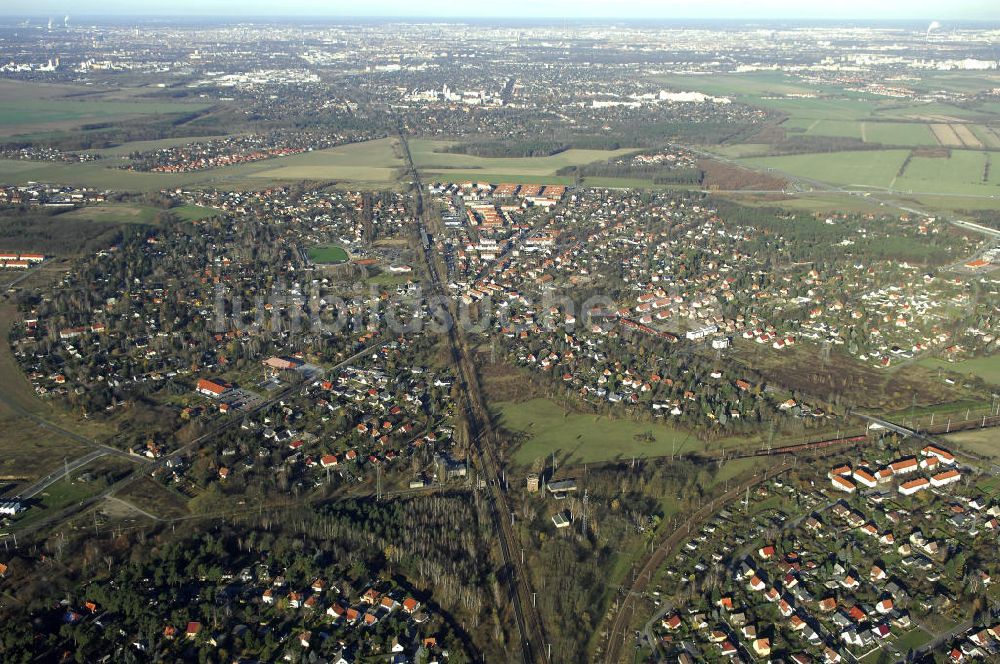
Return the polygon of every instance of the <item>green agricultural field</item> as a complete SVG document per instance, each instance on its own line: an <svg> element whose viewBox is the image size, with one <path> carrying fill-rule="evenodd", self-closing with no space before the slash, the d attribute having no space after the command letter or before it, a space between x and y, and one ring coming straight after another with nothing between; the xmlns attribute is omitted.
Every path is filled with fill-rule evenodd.
<svg viewBox="0 0 1000 664"><path fill-rule="evenodd" d="M395 153L393 139L381 139L286 157L180 174L132 172L116 168L117 160L112 163L92 162L66 164L34 161L0 160L0 181L23 185L27 181L49 182L130 191L158 191L163 188L196 186L217 187L261 187L263 181L331 180L373 184L383 186L395 182L404 162Z"/></svg>
<svg viewBox="0 0 1000 664"><path fill-rule="evenodd" d="M308 249L307 253L311 261L322 264L333 264L342 263L348 260L349 256L346 250L339 246L333 245L320 245Z"/></svg>
<svg viewBox="0 0 1000 664"><path fill-rule="evenodd" d="M658 74L652 78L652 82L680 91L696 91L711 95L736 97L774 95L815 94L819 89L781 72L750 72L752 73L703 75L683 74Z"/></svg>
<svg viewBox="0 0 1000 664"><path fill-rule="evenodd" d="M540 458L550 456L554 453L566 463L590 463L620 459L668 456L672 453L688 453L704 450L706 446L690 433L658 423L642 423L594 415L568 412L550 400L538 398L523 402L499 402L500 424L509 431L525 433L530 437L519 446L515 454L516 463L528 465ZM714 447L737 442L733 439L714 443ZM654 440L637 439L651 433Z"/></svg>
<svg viewBox="0 0 1000 664"><path fill-rule="evenodd" d="M448 174L449 178L479 180L496 179L529 182L528 177L545 178L545 182L557 183L553 177L558 170L570 166L575 166L613 159L637 151L633 149L623 149L611 151L600 150L572 149L547 157L501 158L488 158L462 154L447 153L435 151L448 146L449 142L430 140L412 140L410 147L415 166L422 172L435 176ZM470 172L474 174L470 177L464 177Z"/></svg>
<svg viewBox="0 0 1000 664"><path fill-rule="evenodd" d="M984 71L975 73L961 72L930 72L922 73L919 81L910 83L910 87L924 91L947 90L957 92L973 94L980 93L1000 86L1000 73Z"/></svg>
<svg viewBox="0 0 1000 664"><path fill-rule="evenodd" d="M859 139L863 139L862 130L863 123L856 121L846 120L818 119L813 121L805 131L805 134L811 136L826 136ZM797 120L809 120L806 118L797 118Z"/></svg>
<svg viewBox="0 0 1000 664"><path fill-rule="evenodd" d="M941 158L916 156L911 159L902 177L898 177L899 171L910 152L906 150L849 151L766 157L751 157L738 160L742 164L756 168L773 169L781 173L840 186L880 189L890 189L900 192L986 196L1000 195L1000 173L991 168L989 182L982 183L988 153L980 151L952 149L950 158Z"/></svg>
<svg viewBox="0 0 1000 664"><path fill-rule="evenodd" d="M5 159L0 159L0 178L6 180L17 176L22 173L26 173L37 170L47 164L43 162L25 160Z"/></svg>
<svg viewBox="0 0 1000 664"><path fill-rule="evenodd" d="M834 192L791 192L786 195L775 196L771 195L729 193L719 195L749 207L779 207L786 210L797 210L828 213L841 212L874 213L884 213L886 208L877 202L863 196Z"/></svg>
<svg viewBox="0 0 1000 664"><path fill-rule="evenodd" d="M984 152L953 149L949 158L913 157L902 176L896 180L894 188L903 191L917 191L966 194L1000 195L1000 176L991 169L989 181L984 184L982 180L988 154Z"/></svg>
<svg viewBox="0 0 1000 664"><path fill-rule="evenodd" d="M199 181L206 181L205 172L180 174L139 173L120 170L110 165L100 162L92 162L68 164L32 161L22 161L0 160L0 181L13 184L24 184L30 181L39 182L49 182L106 189L137 191L158 191L163 188L187 186Z"/></svg>
<svg viewBox="0 0 1000 664"><path fill-rule="evenodd" d="M0 135L13 135L48 129L63 129L91 122L106 122L138 117L187 113L208 108L207 104L150 101L82 101L74 98L22 99L0 96Z"/></svg>
<svg viewBox="0 0 1000 664"><path fill-rule="evenodd" d="M771 145L764 143L748 143L744 144L722 145L711 146L706 149L712 153L730 159L735 159L756 156L767 156L771 150Z"/></svg>
<svg viewBox="0 0 1000 664"><path fill-rule="evenodd" d="M906 201L915 202L930 211L955 213L959 216L966 216L969 210L996 210L998 203L998 199L983 197L971 197L956 195L937 195L919 194L906 196Z"/></svg>
<svg viewBox="0 0 1000 664"><path fill-rule="evenodd" d="M984 147L994 149L1000 148L1000 126L974 125L971 128L974 135L983 143Z"/></svg>
<svg viewBox="0 0 1000 664"><path fill-rule="evenodd" d="M862 122L862 138L869 143L879 143L885 145L916 146L927 145L937 145L935 138L926 124L918 123L890 122Z"/></svg>
<svg viewBox="0 0 1000 664"><path fill-rule="evenodd" d="M857 139L869 143L877 143L894 146L934 146L939 145L926 124L909 122L888 122L865 120L847 120L824 118L815 118L810 115L791 117L780 125L791 135L822 136Z"/></svg>
<svg viewBox="0 0 1000 664"><path fill-rule="evenodd" d="M405 165L397 151L395 139L387 138L378 140L350 144L259 163L268 165L262 169L254 169L246 174L249 178L275 180L346 180L354 182L386 183L395 181L400 171Z"/></svg>
<svg viewBox="0 0 1000 664"><path fill-rule="evenodd" d="M878 107L876 102L861 99L843 98L812 97L814 98L776 98L772 99L764 98L753 101L753 104L779 111L799 120L806 118L814 120L859 120L871 118Z"/></svg>
<svg viewBox="0 0 1000 664"><path fill-rule="evenodd" d="M807 154L771 157L756 157L741 159L737 162L756 168L774 169L783 173L838 185L853 185L878 188L889 188L903 162L909 154L909 150L873 150L871 151L848 151L832 153Z"/></svg>
<svg viewBox="0 0 1000 664"><path fill-rule="evenodd" d="M885 102L876 110L876 116L881 119L916 120L920 121L943 122L982 121L995 120L1000 112L1000 104L994 105L987 103L982 104L975 108L961 107L939 102L924 103L900 101Z"/></svg>
<svg viewBox="0 0 1000 664"><path fill-rule="evenodd" d="M923 120L941 122L982 119L1000 112L1000 104L994 109L988 102L974 109L959 107L943 103L929 103L844 96L802 98L762 98L751 102L757 105L786 113L798 122L806 118L815 119L868 121L885 120Z"/></svg>

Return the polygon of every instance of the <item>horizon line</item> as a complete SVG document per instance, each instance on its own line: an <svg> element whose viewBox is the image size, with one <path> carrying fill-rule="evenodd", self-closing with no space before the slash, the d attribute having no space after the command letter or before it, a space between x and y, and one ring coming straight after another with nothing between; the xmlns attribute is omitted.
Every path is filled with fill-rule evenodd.
<svg viewBox="0 0 1000 664"><path fill-rule="evenodd" d="M521 22L543 20L574 22L597 20L604 21L733 21L759 22L768 21L863 22L899 23L941 20L966 23L1000 23L1000 14L991 18L970 18L891 17L860 17L756 16L628 16L595 15L570 17L557 15L526 16L514 18L503 15L476 15L454 16L387 14L299 14L295 15L281 14L245 14L238 17L227 14L155 13L98 13L88 12L75 15L80 18L148 18L223 19L238 22L245 22L257 19L280 20L322 19L353 20L414 20L452 23L473 20L494 20L506 22ZM62 11L39 13L21 13L0 11L0 18L46 19L60 15L69 15L72 19L73 13Z"/></svg>

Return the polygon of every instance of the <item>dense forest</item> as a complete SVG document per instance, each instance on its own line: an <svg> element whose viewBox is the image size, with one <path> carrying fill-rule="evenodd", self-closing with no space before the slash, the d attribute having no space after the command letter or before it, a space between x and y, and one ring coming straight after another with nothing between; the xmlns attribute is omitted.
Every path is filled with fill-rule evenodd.
<svg viewBox="0 0 1000 664"><path fill-rule="evenodd" d="M19 581L0 580L0 586L11 599L0 611L7 628L0 635L5 661L59 660L64 652L76 662L94 661L99 654L114 653L115 661L136 662L164 660L223 662L245 658L268 661L284 656L305 657L297 639L303 629L330 632L313 646L313 652L329 657L346 650L364 661L383 661L376 653L406 628L397 616L368 629L333 623L323 612L289 612L284 603L262 604L259 597L264 588L308 589L315 579L325 579L330 589L319 596L324 604L356 605L366 588L419 600L429 619L418 624L419 634L434 636L453 662L500 661L504 603L474 504L464 496L436 496L381 504L348 502L312 509L304 507L278 514L263 513L235 523L220 523L206 529L165 527L157 530L107 533L102 537L60 534L8 561ZM192 620L202 623L207 633L204 638L175 640L168 628L184 629Z"/></svg>
<svg viewBox="0 0 1000 664"><path fill-rule="evenodd" d="M698 168L679 168L673 167L668 163L659 163L647 164L628 162L623 163L613 162L600 162L577 167L568 167L558 170L557 175L578 175L582 178L594 177L633 178L650 180L657 184L684 184L697 185L703 183L704 171Z"/></svg>
<svg viewBox="0 0 1000 664"><path fill-rule="evenodd" d="M65 210L32 208L0 208L0 247L8 251L31 251L54 255L90 253L117 243L122 238L122 226L118 223L92 220L81 217L64 217Z"/></svg>

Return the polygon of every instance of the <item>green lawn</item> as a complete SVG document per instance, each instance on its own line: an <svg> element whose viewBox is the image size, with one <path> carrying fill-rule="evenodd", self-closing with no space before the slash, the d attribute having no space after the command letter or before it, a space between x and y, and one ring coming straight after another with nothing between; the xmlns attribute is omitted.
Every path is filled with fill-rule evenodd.
<svg viewBox="0 0 1000 664"><path fill-rule="evenodd" d="M981 491L992 497L997 497L1000 493L1000 477L996 476L989 476L979 479L976 483L976 487Z"/></svg>
<svg viewBox="0 0 1000 664"><path fill-rule="evenodd" d="M668 456L672 453L689 453L705 449L705 444L686 431L657 423L643 423L594 415L568 412L550 400L538 398L523 402L497 402L501 425L507 430L526 433L530 437L516 450L515 459L517 463L527 465L539 458L550 456L554 452L563 462L589 463L619 459ZM652 433L653 441L635 438ZM728 439L713 445L732 443L736 439Z"/></svg>
<svg viewBox="0 0 1000 664"><path fill-rule="evenodd" d="M980 456L992 459L1000 459L1000 431L994 428L981 429L965 431L950 435L944 438L948 445L953 445L959 452L963 449Z"/></svg>
<svg viewBox="0 0 1000 664"><path fill-rule="evenodd" d="M156 214L161 211L149 206L124 204L105 204L103 205L84 206L64 213L59 218L68 219L84 219L96 221L126 224L153 224Z"/></svg>
<svg viewBox="0 0 1000 664"><path fill-rule="evenodd" d="M158 213L169 213L182 220L189 221L204 219L219 213L218 209L193 205L184 205L164 210L145 205L108 203L108 204L86 206L74 209L62 214L59 218L72 219L85 219L95 221L128 224L155 224Z"/></svg>
<svg viewBox="0 0 1000 664"><path fill-rule="evenodd" d="M910 650L918 648L922 646L931 640L931 636L926 632L919 628L912 628L911 630L903 634L895 641L887 644L880 649L876 650L860 660L864 664L874 664L878 662L884 651L889 653L897 651L904 655ZM893 658L888 661L894 661Z"/></svg>
<svg viewBox="0 0 1000 664"><path fill-rule="evenodd" d="M221 210L215 208L196 205L185 205L173 208L168 211L181 219L187 221L192 221L204 219L215 215L221 213Z"/></svg>
<svg viewBox="0 0 1000 664"><path fill-rule="evenodd" d="M308 249L307 254L312 261L322 264L331 264L342 263L348 260L349 256L345 249L339 246L333 245L320 245Z"/></svg>
<svg viewBox="0 0 1000 664"><path fill-rule="evenodd" d="M1000 354L980 357L954 362L950 362L937 358L926 358L918 363L932 370L936 369L981 377L985 381L992 384L1000 385Z"/></svg>
<svg viewBox="0 0 1000 664"><path fill-rule="evenodd" d="M365 283L389 288L404 284L411 280L418 281L418 277L414 273L402 274L396 274L388 272L381 272L366 279Z"/></svg>
<svg viewBox="0 0 1000 664"><path fill-rule="evenodd" d="M18 525L24 525L54 511L60 510L82 501L98 493L105 488L105 484L95 481L86 482L79 479L75 479L68 481L64 479L53 484L35 498L37 502L15 520Z"/></svg>

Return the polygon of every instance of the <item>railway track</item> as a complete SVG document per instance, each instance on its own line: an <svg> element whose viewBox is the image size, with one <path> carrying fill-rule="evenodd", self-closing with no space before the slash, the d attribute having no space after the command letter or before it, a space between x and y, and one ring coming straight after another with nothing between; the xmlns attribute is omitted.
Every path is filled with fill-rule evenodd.
<svg viewBox="0 0 1000 664"><path fill-rule="evenodd" d="M519 636L520 659L526 664L548 661L545 638L539 614L531 599L533 595L529 579L519 558L513 555L518 540L512 524L513 517L501 481L500 464L497 459L495 447L499 441L483 401L470 355L460 330L453 300L445 292L428 229L428 218L423 199L423 189L418 172L413 163L404 128L399 124L398 131L401 146L417 192L417 211L418 229L431 286L428 290L448 303L448 314L452 318L447 333L452 358L458 371L458 377L475 460L486 482L487 500L492 521L497 532L509 597Z"/></svg>
<svg viewBox="0 0 1000 664"><path fill-rule="evenodd" d="M623 649L627 642L636 607L637 598L641 597L657 570L664 562L667 556L681 541L689 536L691 531L716 513L718 509L742 496L746 490L782 473L792 466L786 458L781 464L736 486L723 495L705 504L664 537L654 551L646 556L642 566L624 597L608 633L604 660L605 664L617 664L623 660Z"/></svg>
<svg viewBox="0 0 1000 664"><path fill-rule="evenodd" d="M748 453L743 458L782 455L780 463L746 480L719 497L712 499L661 539L659 545L642 559L642 566L624 597L608 633L604 658L605 664L617 664L625 660L622 650L627 642L635 611L637 600L651 582L656 570L663 564L668 554L676 548L689 534L723 507L743 495L746 490L778 476L794 467L797 455L815 452L809 458L817 460L840 453L840 448L852 445L859 445L867 440L867 436L859 435L804 443Z"/></svg>

